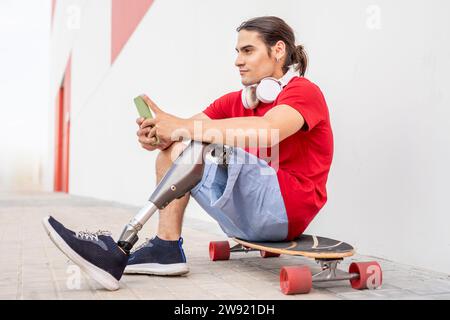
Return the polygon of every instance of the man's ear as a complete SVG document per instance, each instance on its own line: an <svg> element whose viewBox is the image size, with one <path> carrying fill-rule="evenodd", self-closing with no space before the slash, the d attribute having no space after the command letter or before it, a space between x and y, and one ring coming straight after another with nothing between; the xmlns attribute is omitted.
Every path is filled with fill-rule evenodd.
<svg viewBox="0 0 450 320"><path fill-rule="evenodd" d="M279 40L272 48L272 53L275 58L279 58L280 60L285 56L286 52L286 46L284 42L285 41Z"/></svg>

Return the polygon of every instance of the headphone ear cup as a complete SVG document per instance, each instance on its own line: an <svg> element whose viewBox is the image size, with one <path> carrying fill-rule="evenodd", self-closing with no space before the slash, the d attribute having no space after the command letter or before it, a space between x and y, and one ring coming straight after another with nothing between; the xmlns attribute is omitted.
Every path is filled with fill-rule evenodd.
<svg viewBox="0 0 450 320"><path fill-rule="evenodd" d="M258 100L264 103L270 103L274 102L283 89L281 84L277 79L273 78L266 78L261 81L258 86L256 92L256 96Z"/></svg>
<svg viewBox="0 0 450 320"><path fill-rule="evenodd" d="M259 103L256 92L257 88L254 86L248 86L250 87L245 87L242 91L241 95L241 99L243 104L246 109L252 109L256 108Z"/></svg>

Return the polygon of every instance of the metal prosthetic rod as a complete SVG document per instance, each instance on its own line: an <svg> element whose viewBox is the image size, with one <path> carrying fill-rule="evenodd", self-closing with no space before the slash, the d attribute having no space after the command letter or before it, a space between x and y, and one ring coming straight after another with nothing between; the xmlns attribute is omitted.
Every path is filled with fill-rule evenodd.
<svg viewBox="0 0 450 320"><path fill-rule="evenodd" d="M143 226L148 220L158 209L153 203L147 202L145 206L141 209L139 211L133 218L125 227L122 233L118 242L119 247L121 247L128 254L134 245L139 239L137 235L140 230L141 230Z"/></svg>
<svg viewBox="0 0 450 320"><path fill-rule="evenodd" d="M164 209L172 200L181 198L201 181L204 168L204 158L208 152L218 147L215 145L210 145L196 141L191 141L190 143L177 158L161 180L156 189L151 195L148 202L146 204L125 227L117 244L128 254L138 239L138 233L154 213L159 209Z"/></svg>

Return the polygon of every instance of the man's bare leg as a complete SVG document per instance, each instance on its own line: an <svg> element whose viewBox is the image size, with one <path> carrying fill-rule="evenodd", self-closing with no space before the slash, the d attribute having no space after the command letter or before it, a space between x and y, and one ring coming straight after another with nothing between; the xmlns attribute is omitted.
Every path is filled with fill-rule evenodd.
<svg viewBox="0 0 450 320"><path fill-rule="evenodd" d="M182 197L183 198L173 200L168 206L159 211L159 220L157 236L163 240L178 240L181 235L182 225L185 208L186 208L191 194L189 192ZM156 162L156 168L157 184L159 183L167 171L169 170L173 163L181 153L187 146L180 142L174 142L170 147L164 150L159 152Z"/></svg>

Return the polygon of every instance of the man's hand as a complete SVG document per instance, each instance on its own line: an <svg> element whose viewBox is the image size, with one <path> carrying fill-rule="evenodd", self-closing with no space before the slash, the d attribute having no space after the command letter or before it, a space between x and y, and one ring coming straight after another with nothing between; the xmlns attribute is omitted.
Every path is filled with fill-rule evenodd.
<svg viewBox="0 0 450 320"><path fill-rule="evenodd" d="M140 128L145 119L143 118L138 118L136 121L139 127L139 129L136 134L137 134L139 143L141 144L141 147L149 151L153 151L159 149L159 150L163 150L169 146L164 146L160 144L156 145L155 146L156 139L157 138L153 136L153 137L149 135L151 128L152 127L148 127L143 129Z"/></svg>
<svg viewBox="0 0 450 320"><path fill-rule="evenodd" d="M157 150L155 149L163 150L169 147L173 142L182 140L183 136L186 136L186 130L182 130L187 124L186 120L176 117L163 111L149 98L145 94L142 97L154 114L154 118L145 119L140 118L136 121L139 126L137 134L142 147L150 151ZM159 143L155 146L156 136L159 140Z"/></svg>

